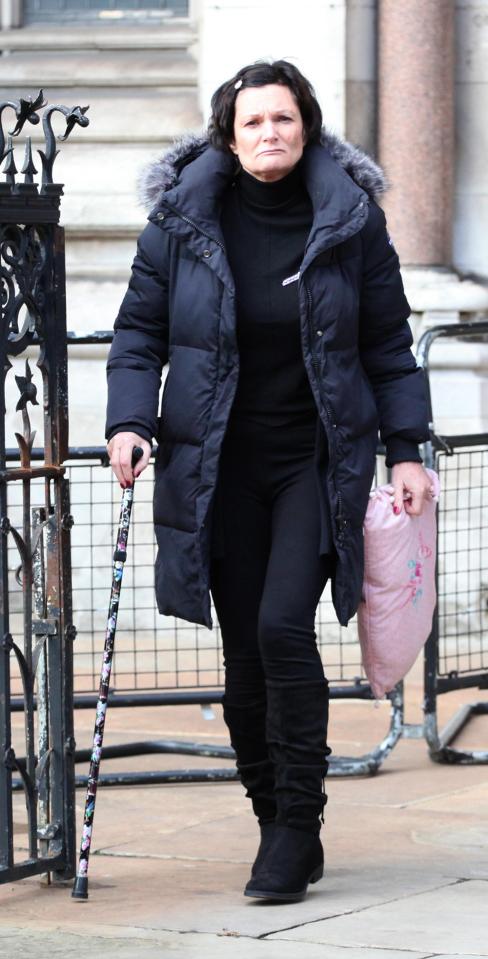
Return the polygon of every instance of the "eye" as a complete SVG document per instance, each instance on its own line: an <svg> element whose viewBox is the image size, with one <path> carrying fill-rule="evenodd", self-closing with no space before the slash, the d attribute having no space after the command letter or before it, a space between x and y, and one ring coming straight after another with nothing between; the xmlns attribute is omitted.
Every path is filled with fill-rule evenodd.
<svg viewBox="0 0 488 959"><path fill-rule="evenodd" d="M286 121L292 121L292 117L284 115L283 115L279 117L279 120Z"/></svg>
<svg viewBox="0 0 488 959"><path fill-rule="evenodd" d="M252 126L256 125L257 120L251 120L247 122L246 122L245 126Z"/></svg>

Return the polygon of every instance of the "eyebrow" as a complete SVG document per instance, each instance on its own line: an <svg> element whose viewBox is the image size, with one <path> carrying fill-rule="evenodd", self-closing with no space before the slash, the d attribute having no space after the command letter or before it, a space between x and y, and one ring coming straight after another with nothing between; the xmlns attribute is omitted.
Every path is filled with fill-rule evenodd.
<svg viewBox="0 0 488 959"><path fill-rule="evenodd" d="M297 111L292 108L283 108L272 111L272 115L280 115L285 113L292 114ZM251 114L246 114L240 119L245 120L252 119L260 117L263 113L256 112Z"/></svg>

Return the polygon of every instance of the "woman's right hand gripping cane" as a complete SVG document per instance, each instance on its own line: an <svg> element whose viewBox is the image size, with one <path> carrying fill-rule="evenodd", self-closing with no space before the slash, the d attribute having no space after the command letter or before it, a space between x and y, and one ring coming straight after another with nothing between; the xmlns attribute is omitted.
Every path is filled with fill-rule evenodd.
<svg viewBox="0 0 488 959"><path fill-rule="evenodd" d="M123 490L132 485L135 479L141 474L148 464L151 454L152 448L150 443L136 433L127 431L115 434L107 444L107 449L110 459L110 464ZM131 464L133 448L137 446L142 447L143 454L133 469Z"/></svg>

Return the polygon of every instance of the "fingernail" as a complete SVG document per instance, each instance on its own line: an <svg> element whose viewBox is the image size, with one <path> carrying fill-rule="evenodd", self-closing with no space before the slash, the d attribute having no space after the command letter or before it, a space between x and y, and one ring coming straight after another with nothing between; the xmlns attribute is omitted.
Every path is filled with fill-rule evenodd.
<svg viewBox="0 0 488 959"><path fill-rule="evenodd" d="M395 505L393 508L395 515L398 515L401 511L399 506Z"/></svg>

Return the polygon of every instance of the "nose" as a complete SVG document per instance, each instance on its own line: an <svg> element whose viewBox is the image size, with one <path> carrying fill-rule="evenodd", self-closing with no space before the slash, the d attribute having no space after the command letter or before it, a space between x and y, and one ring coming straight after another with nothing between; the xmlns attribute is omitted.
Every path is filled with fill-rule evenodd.
<svg viewBox="0 0 488 959"><path fill-rule="evenodd" d="M276 133L275 126L273 120L269 118L264 121L262 129L262 133L263 139L267 140L271 140L276 138Z"/></svg>

